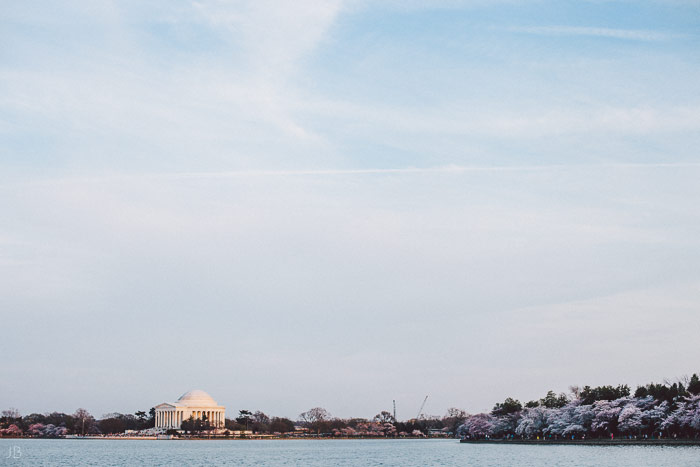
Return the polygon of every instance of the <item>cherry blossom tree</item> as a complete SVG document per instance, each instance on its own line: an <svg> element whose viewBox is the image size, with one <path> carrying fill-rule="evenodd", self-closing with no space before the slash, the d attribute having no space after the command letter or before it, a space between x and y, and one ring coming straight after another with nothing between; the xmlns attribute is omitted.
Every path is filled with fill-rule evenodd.
<svg viewBox="0 0 700 467"><path fill-rule="evenodd" d="M8 428L0 429L0 436L7 437L17 437L22 435L22 431L16 424L12 424L7 427Z"/></svg>
<svg viewBox="0 0 700 467"><path fill-rule="evenodd" d="M633 434L640 433L644 427L643 420L643 411L633 403L629 403L621 410L618 419L618 428L622 433Z"/></svg>
<svg viewBox="0 0 700 467"><path fill-rule="evenodd" d="M465 423L458 428L458 432L464 436L467 436L478 439L490 436L493 428L492 417L488 414L482 414L484 413L470 416L465 420Z"/></svg>
<svg viewBox="0 0 700 467"><path fill-rule="evenodd" d="M521 412L510 414L492 418L491 436L500 437L509 435L515 433L516 427L517 427L521 417Z"/></svg>
<svg viewBox="0 0 700 467"><path fill-rule="evenodd" d="M44 431L46 430L46 426L41 423L38 423L30 425L27 431L30 435L37 436L44 436Z"/></svg>
<svg viewBox="0 0 700 467"><path fill-rule="evenodd" d="M594 432L605 433L615 433L617 429L617 424L618 418L623 406L628 402L628 397L615 400L604 400L596 401L593 405L593 409L595 416L592 422L591 427Z"/></svg>
<svg viewBox="0 0 700 467"><path fill-rule="evenodd" d="M535 407L524 410L515 431L517 435L527 438L532 438L543 435L546 428L550 410L543 407Z"/></svg>

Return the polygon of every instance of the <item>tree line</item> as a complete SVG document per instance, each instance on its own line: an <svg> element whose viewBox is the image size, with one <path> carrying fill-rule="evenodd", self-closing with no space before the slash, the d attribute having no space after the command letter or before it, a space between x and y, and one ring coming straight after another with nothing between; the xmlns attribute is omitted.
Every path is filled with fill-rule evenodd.
<svg viewBox="0 0 700 467"><path fill-rule="evenodd" d="M428 416L417 420L397 421L390 412L384 410L371 419L357 417L346 419L334 417L324 408L316 407L300 414L295 421L285 417L269 416L261 411L240 410L237 417L225 419L225 430L232 435L261 434L285 436L293 433L302 436L345 437L373 437L424 436L432 430L441 430L445 434L451 433L467 415L463 410L452 408L444 417ZM81 408L72 414L56 412L44 414L33 413L24 417L15 409L4 410L0 414L0 437L34 437L57 438L69 435L111 435L122 434L129 429L136 432L153 431L155 424L155 409L151 408L149 412L139 410L133 414L109 413L97 419L86 410ZM189 418L181 423L181 431L169 430L169 434L203 435L209 433L214 428L204 416L200 419Z"/></svg>
<svg viewBox="0 0 700 467"><path fill-rule="evenodd" d="M556 394L551 390L542 399L521 404L517 399L508 398L494 406L490 413L483 413L467 416L457 430L459 436L472 439L495 438L546 439L579 439L624 437L629 438L700 438L700 379L696 373L689 378L674 382L654 383L638 386L633 395L627 385L572 388L570 394Z"/></svg>
<svg viewBox="0 0 700 467"><path fill-rule="evenodd" d="M549 392L541 399L523 403L510 397L496 404L490 412L470 415L458 408L450 408L444 416L428 416L400 422L389 411L382 411L372 418L335 418L324 408L316 407L299 414L296 421L283 417L269 416L263 412L241 409L236 417L225 419L225 430L232 435L264 434L285 436L289 434L325 437L396 437L436 435L450 436L454 435L472 439L493 438L510 438L533 439L539 438L664 437L700 437L700 379L697 374L675 382L653 383L637 387L633 394L627 385L571 388L569 394ZM74 414L56 413L22 415L15 409L0 411L0 436L61 437L68 435L106 435L121 434L128 430L139 432L155 427L155 408L148 411L138 411L133 414L109 413L97 419L84 409L78 409ZM200 419L190 418L181 424L182 433L195 436L210 432L213 428L206 418Z"/></svg>
<svg viewBox="0 0 700 467"><path fill-rule="evenodd" d="M17 409L10 409L0 412L0 436L25 436L55 438L71 434L78 435L89 435L121 433L127 430L133 430L137 431L155 427L155 409L151 408L149 412L138 411L133 414L112 413L104 415L98 420L86 410L81 407L72 414L57 412L43 414L33 413L22 417Z"/></svg>

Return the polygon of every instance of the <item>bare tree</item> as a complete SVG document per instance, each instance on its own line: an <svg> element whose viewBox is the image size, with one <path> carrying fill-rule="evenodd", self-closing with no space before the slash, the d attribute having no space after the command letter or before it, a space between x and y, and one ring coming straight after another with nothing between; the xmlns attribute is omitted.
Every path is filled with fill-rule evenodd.
<svg viewBox="0 0 700 467"><path fill-rule="evenodd" d="M573 386L569 386L569 390L573 397L573 400L575 400L579 399L581 390L578 385L571 385Z"/></svg>
<svg viewBox="0 0 700 467"><path fill-rule="evenodd" d="M253 430L257 432L265 432L269 430L269 426L271 422L270 417L263 412L258 410L252 416L253 426Z"/></svg>
<svg viewBox="0 0 700 467"><path fill-rule="evenodd" d="M445 426L449 428L451 432L456 432L458 426L459 426L463 423L467 416L467 414L464 410L457 408L453 407L449 408L446 414L442 420Z"/></svg>
<svg viewBox="0 0 700 467"><path fill-rule="evenodd" d="M320 407L316 407L300 414L300 420L306 424L309 428L316 429L318 435L320 434L320 430L323 423L330 419L331 415L326 409Z"/></svg>
<svg viewBox="0 0 700 467"><path fill-rule="evenodd" d="M18 409L14 408L11 408L4 410L0 413L0 417L11 419L16 419L21 417L21 415Z"/></svg>
<svg viewBox="0 0 700 467"><path fill-rule="evenodd" d="M379 414L375 415L374 419L373 420L380 423L390 423L392 424L396 422L396 421L391 413L387 411L381 411Z"/></svg>
<svg viewBox="0 0 700 467"><path fill-rule="evenodd" d="M75 422L74 429L75 432L79 432L83 437L87 433L94 432L95 424L95 420L93 416L85 409L79 408L72 416Z"/></svg>

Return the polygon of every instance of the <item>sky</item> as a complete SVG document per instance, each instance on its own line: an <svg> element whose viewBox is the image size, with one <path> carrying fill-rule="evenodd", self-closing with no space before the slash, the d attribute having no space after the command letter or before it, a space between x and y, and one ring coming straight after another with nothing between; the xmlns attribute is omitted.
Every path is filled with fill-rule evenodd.
<svg viewBox="0 0 700 467"><path fill-rule="evenodd" d="M16 407L23 413L87 409L95 415L145 410L199 387L234 414L243 408L292 418L316 405L339 417L371 417L396 403L399 420L415 417L425 396L427 414L443 415L450 406L481 413L508 396L527 401L574 385L645 384L699 372L697 338L700 326L700 1L518 1L220 0L176 1L8 0L0 8L0 320L2 324L0 408Z"/></svg>

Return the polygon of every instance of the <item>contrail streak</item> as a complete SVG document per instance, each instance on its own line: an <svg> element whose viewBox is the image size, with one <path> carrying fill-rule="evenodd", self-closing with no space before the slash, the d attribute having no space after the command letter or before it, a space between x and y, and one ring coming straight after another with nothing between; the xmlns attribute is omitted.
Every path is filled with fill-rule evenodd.
<svg viewBox="0 0 700 467"><path fill-rule="evenodd" d="M561 164L518 166L462 166L456 165L429 167L381 168L354 169L262 170L243 170L212 172L195 172L159 174L153 176L171 178L227 178L253 176L292 176L355 175L410 174L433 173L489 172L549 171L554 170L580 169L671 168L685 168L700 167L700 163L687 162L689 163L614 163L592 164Z"/></svg>
<svg viewBox="0 0 700 467"><path fill-rule="evenodd" d="M611 163L589 164L564 164L501 166L469 166L453 165L429 167L380 168L352 169L303 169L281 170L246 170L186 172L150 173L124 173L100 175L85 177L66 177L18 180L2 185L21 184L66 183L86 183L137 180L178 180L219 179L270 177L301 177L371 175L434 174L454 174L475 172L535 172L581 170L626 169L649 169L700 168L700 162L657 162L655 163Z"/></svg>

